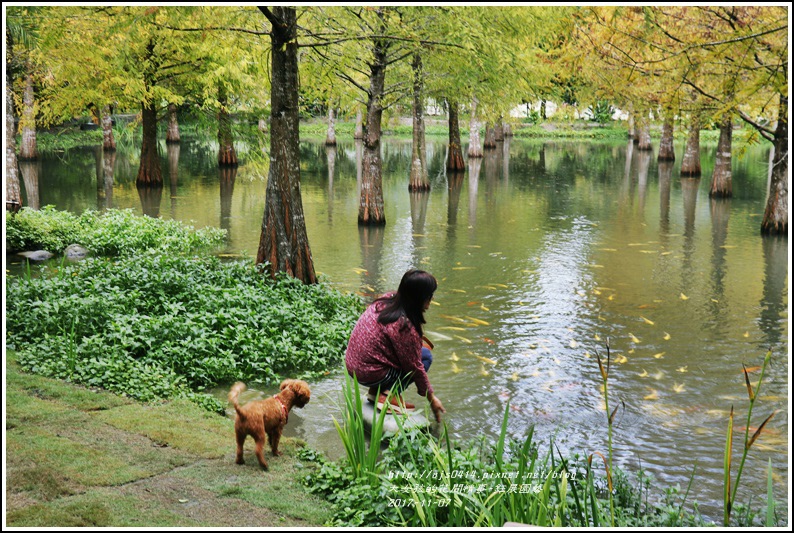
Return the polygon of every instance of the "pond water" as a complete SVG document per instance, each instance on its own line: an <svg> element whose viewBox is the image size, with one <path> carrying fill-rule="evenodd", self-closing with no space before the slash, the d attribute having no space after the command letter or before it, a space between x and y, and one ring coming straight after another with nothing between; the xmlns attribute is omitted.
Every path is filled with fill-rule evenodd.
<svg viewBox="0 0 794 533"><path fill-rule="evenodd" d="M454 438L497 435L509 400L509 433L520 438L533 423L542 443L552 438L564 453L607 453L607 423L595 352L605 356L608 338L611 358L609 385L610 407L620 405L614 421L614 457L619 466L652 473L659 487L686 486L695 468L692 496L707 516L721 521L723 461L729 410L736 408L736 426L745 427L748 400L741 366L758 367L769 348L774 355L750 426L779 409L753 447L742 477L739 501L765 501L767 460L772 460L776 497L784 502L789 487L789 265L787 240L759 236L767 185L768 145L750 146L733 164L733 199L713 202L707 195L716 144L702 144L703 179L680 178L683 147L677 144L675 164L657 164L656 153L639 152L630 142L508 140L458 176L445 173L446 142L429 138L431 192L411 195L407 189L411 141L387 138L383 145L386 227L358 228L357 221L360 145L342 138L336 149L327 149L319 139L302 141L302 191L308 235L317 271L338 289L371 295L395 289L403 273L412 266L430 271L440 280L434 303L427 313L426 335L436 343L430 378L448 413L444 417ZM25 205L51 205L78 213L87 208L131 208L146 214L228 229L227 254L255 255L265 203L265 172L261 165L243 163L237 170L217 170L214 142L183 137L181 146L160 145L165 185L160 193L140 195L135 186L138 147L122 148L110 158L94 147L45 156L39 162L21 164ZM313 385L312 403L292 416L286 431L335 458L344 453L331 420L339 417L341 370ZM251 396L273 394L272 388L252 386ZM425 406L412 387L407 400ZM742 444L738 437L734 443L736 464Z"/></svg>

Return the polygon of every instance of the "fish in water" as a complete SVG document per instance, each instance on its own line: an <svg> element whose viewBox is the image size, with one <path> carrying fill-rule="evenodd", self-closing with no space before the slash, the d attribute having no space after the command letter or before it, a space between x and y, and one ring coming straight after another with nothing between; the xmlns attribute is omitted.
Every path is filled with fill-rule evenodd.
<svg viewBox="0 0 794 533"><path fill-rule="evenodd" d="M480 325L489 326L490 324L486 321L467 316L465 316L466 319L478 325Z"/></svg>
<svg viewBox="0 0 794 533"><path fill-rule="evenodd" d="M673 389L676 393L680 393L684 391L685 389L683 384L679 384L675 383L673 387Z"/></svg>
<svg viewBox="0 0 794 533"><path fill-rule="evenodd" d="M679 299L680 298L682 300L688 300L689 298L684 293L680 293Z"/></svg>
<svg viewBox="0 0 794 533"><path fill-rule="evenodd" d="M454 337L468 344L472 344L472 341L469 339L465 337L463 337L459 335L455 335Z"/></svg>
<svg viewBox="0 0 794 533"><path fill-rule="evenodd" d="M630 333L629 334L629 338L633 343L638 344L641 342L634 334Z"/></svg>
<svg viewBox="0 0 794 533"><path fill-rule="evenodd" d="M519 379L519 377L517 372L514 372L510 377L511 380L514 381L518 381Z"/></svg>
<svg viewBox="0 0 794 533"><path fill-rule="evenodd" d="M570 347L575 349L576 348L579 346L578 342L575 340L571 340L569 344Z"/></svg>
<svg viewBox="0 0 794 533"><path fill-rule="evenodd" d="M466 328L451 326L444 326L437 328L439 329L457 331L466 331Z"/></svg>
<svg viewBox="0 0 794 533"><path fill-rule="evenodd" d="M449 341L453 340L453 338L443 334L437 332L431 331L427 331L427 333L430 337L434 337L437 340Z"/></svg>
<svg viewBox="0 0 794 533"><path fill-rule="evenodd" d="M451 360L453 361L457 361L459 360L459 356L453 351L450 357Z"/></svg>
<svg viewBox="0 0 794 533"><path fill-rule="evenodd" d="M648 376L648 373L644 368L641 373L638 374L638 376L643 378Z"/></svg>
<svg viewBox="0 0 794 533"><path fill-rule="evenodd" d="M642 399L649 400L654 400L658 399L658 394L656 390L652 389L648 389L650 392Z"/></svg>
<svg viewBox="0 0 794 533"><path fill-rule="evenodd" d="M481 365L480 371L480 375L486 377L490 375L490 372L486 370L484 365Z"/></svg>
<svg viewBox="0 0 794 533"><path fill-rule="evenodd" d="M656 324L652 321L643 316L640 316L640 317L643 321L649 325L654 325Z"/></svg>
<svg viewBox="0 0 794 533"><path fill-rule="evenodd" d="M489 358L477 355L474 356L476 357L482 361L491 365L496 365L497 363L498 362L494 360Z"/></svg>
<svg viewBox="0 0 794 533"><path fill-rule="evenodd" d="M684 365L686 366L682 366L677 369L677 372L684 373L688 371L688 365Z"/></svg>
<svg viewBox="0 0 794 533"><path fill-rule="evenodd" d="M659 359L663 358L666 352L660 352L653 355L654 358Z"/></svg>
<svg viewBox="0 0 794 533"><path fill-rule="evenodd" d="M663 338L665 340L670 340L671 337L669 333L665 332Z"/></svg>
<svg viewBox="0 0 794 533"><path fill-rule="evenodd" d="M620 354L615 358L615 362L620 364L624 363L628 361L628 358L624 355Z"/></svg>
<svg viewBox="0 0 794 533"><path fill-rule="evenodd" d="M461 370L453 361L451 368L452 372L457 374L457 373L461 372Z"/></svg>

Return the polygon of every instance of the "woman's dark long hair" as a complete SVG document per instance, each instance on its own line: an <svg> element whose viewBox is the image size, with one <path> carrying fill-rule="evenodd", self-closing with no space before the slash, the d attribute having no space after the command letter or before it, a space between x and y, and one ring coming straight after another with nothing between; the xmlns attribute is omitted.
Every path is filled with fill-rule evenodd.
<svg viewBox="0 0 794 533"><path fill-rule="evenodd" d="M404 316L413 324L420 336L424 333L421 325L425 323L424 315L425 303L431 299L437 287L437 281L430 273L420 270L409 270L404 274L397 291L392 296L379 298L376 302L386 302L378 314L378 322L382 324L389 324Z"/></svg>

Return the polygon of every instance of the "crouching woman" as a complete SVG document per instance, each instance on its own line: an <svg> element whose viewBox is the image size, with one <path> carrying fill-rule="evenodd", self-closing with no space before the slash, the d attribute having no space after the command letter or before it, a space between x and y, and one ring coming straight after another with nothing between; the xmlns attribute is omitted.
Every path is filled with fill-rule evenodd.
<svg viewBox="0 0 794 533"><path fill-rule="evenodd" d="M408 413L415 409L414 405L403 401L402 392L412 383L416 384L418 395L427 397L437 422L441 422L441 415L445 410L441 402L435 395L427 374L432 361L431 343L423 338L424 312L428 309L438 283L431 274L421 270L409 270L404 275L396 292L386 294L374 301L359 318L350 336L345 358L347 371L362 385L369 388L367 398L380 409L385 408L397 413Z"/></svg>

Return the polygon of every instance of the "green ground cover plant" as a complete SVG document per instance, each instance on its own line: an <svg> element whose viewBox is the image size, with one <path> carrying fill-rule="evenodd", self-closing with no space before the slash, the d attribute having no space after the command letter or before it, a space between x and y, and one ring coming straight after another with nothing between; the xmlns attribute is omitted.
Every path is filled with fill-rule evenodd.
<svg viewBox="0 0 794 533"><path fill-rule="evenodd" d="M53 253L60 253L69 245L75 243L86 247L92 254L114 256L154 248L171 253L178 253L217 248L224 243L226 233L224 229L210 227L197 229L182 222L136 215L132 209L112 209L101 212L89 209L78 215L56 209L52 206L46 206L39 210L24 207L17 213L6 212L6 245L8 253L25 250L45 249Z"/></svg>
<svg viewBox="0 0 794 533"><path fill-rule="evenodd" d="M223 409L219 401L201 392L211 386L239 380L272 383L287 375L306 378L321 375L342 358L349 333L363 306L359 296L342 294L325 284L307 286L286 275L273 280L251 261L226 262L212 255L191 256L185 252L209 248L224 237L221 229L196 230L181 223L134 215L131 211L86 212L79 216L48 208L41 211L25 209L8 218L8 238L24 248L34 242L60 250L71 242L79 242L98 255L77 263L29 268L23 276L7 276L6 347L17 350L22 366L35 373L105 389L143 401L188 398L215 412Z"/></svg>

